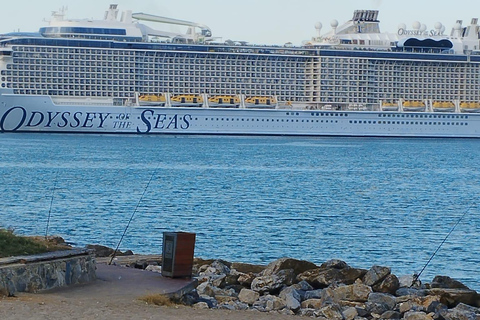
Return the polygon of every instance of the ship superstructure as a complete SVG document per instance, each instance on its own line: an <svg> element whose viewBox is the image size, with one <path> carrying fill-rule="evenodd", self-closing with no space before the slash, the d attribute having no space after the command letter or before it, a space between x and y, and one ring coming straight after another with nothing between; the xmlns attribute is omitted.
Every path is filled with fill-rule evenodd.
<svg viewBox="0 0 480 320"><path fill-rule="evenodd" d="M396 33L381 33L377 10L356 10L352 19L343 25L334 20L329 31L322 34L320 22L316 26L318 35L300 47L251 45L243 42L219 42L207 25L141 13L124 12L119 19L118 7L112 4L102 20L68 20L63 10L54 13L49 26L40 28L38 33L14 33L0 36L0 130L6 131L143 132L176 133L277 134L379 136L385 135L408 136L480 136L480 128L470 126L480 110L480 50L478 21L474 18L467 27L459 19L448 35L440 22L431 30L415 22L411 30L401 24ZM154 29L142 22L179 25L186 28L185 34ZM247 121L264 122L265 130L260 126L245 125ZM423 119L456 119L443 121L438 129L440 121ZM400 119L379 122L383 117ZM404 119L422 119L411 122Z"/></svg>

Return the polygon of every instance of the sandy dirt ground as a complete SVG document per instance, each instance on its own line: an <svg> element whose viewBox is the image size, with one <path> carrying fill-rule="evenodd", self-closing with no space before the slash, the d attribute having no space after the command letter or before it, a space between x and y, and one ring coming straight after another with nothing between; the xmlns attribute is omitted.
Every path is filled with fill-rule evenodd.
<svg viewBox="0 0 480 320"><path fill-rule="evenodd" d="M275 314L262 313L255 311L198 310L184 306L175 306L169 307L149 305L135 297L101 296L94 294L88 297L70 297L62 293L44 294L21 294L17 297L0 299L0 319L8 320L43 319L138 319L206 320L227 319L235 320L246 319L268 320L279 319L293 319L298 317Z"/></svg>

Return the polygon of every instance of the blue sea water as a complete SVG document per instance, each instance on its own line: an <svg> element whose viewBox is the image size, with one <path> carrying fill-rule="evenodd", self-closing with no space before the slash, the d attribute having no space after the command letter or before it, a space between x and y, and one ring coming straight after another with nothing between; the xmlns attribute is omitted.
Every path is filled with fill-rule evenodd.
<svg viewBox="0 0 480 320"><path fill-rule="evenodd" d="M132 215L132 220L119 249L149 254L161 254L163 231L186 231L197 233L195 256L264 264L285 256L308 260L319 264L333 258L341 259L354 267L369 268L373 265L390 266L396 275L412 274L421 270L449 233L453 230L420 278L429 282L436 274L452 276L476 290L480 289L479 222L478 218L480 139L424 139L178 136L19 134L0 134L0 226L14 229L17 234L44 235L48 231L48 235L59 235L76 245L97 244L116 247Z"/></svg>

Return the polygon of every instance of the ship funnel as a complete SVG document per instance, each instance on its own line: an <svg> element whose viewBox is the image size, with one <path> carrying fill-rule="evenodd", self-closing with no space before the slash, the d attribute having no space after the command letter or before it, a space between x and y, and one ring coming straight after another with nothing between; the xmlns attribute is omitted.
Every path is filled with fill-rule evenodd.
<svg viewBox="0 0 480 320"><path fill-rule="evenodd" d="M116 4L111 4L109 9L105 14L105 20L109 21L113 21L117 20L119 10L118 9L118 5Z"/></svg>

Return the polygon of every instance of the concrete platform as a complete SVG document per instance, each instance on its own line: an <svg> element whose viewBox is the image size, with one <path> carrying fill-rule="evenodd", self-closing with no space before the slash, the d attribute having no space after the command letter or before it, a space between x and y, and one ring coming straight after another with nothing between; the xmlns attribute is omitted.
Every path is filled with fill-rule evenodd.
<svg viewBox="0 0 480 320"><path fill-rule="evenodd" d="M137 299L146 296L156 294L164 294L173 297L178 297L192 290L196 287L196 280L190 279L175 279L164 277L159 273L132 268L101 263L97 263L97 271L96 269L97 280L88 284L55 289L44 292L46 294L60 294L67 298L82 298L94 296L100 297L103 296Z"/></svg>

